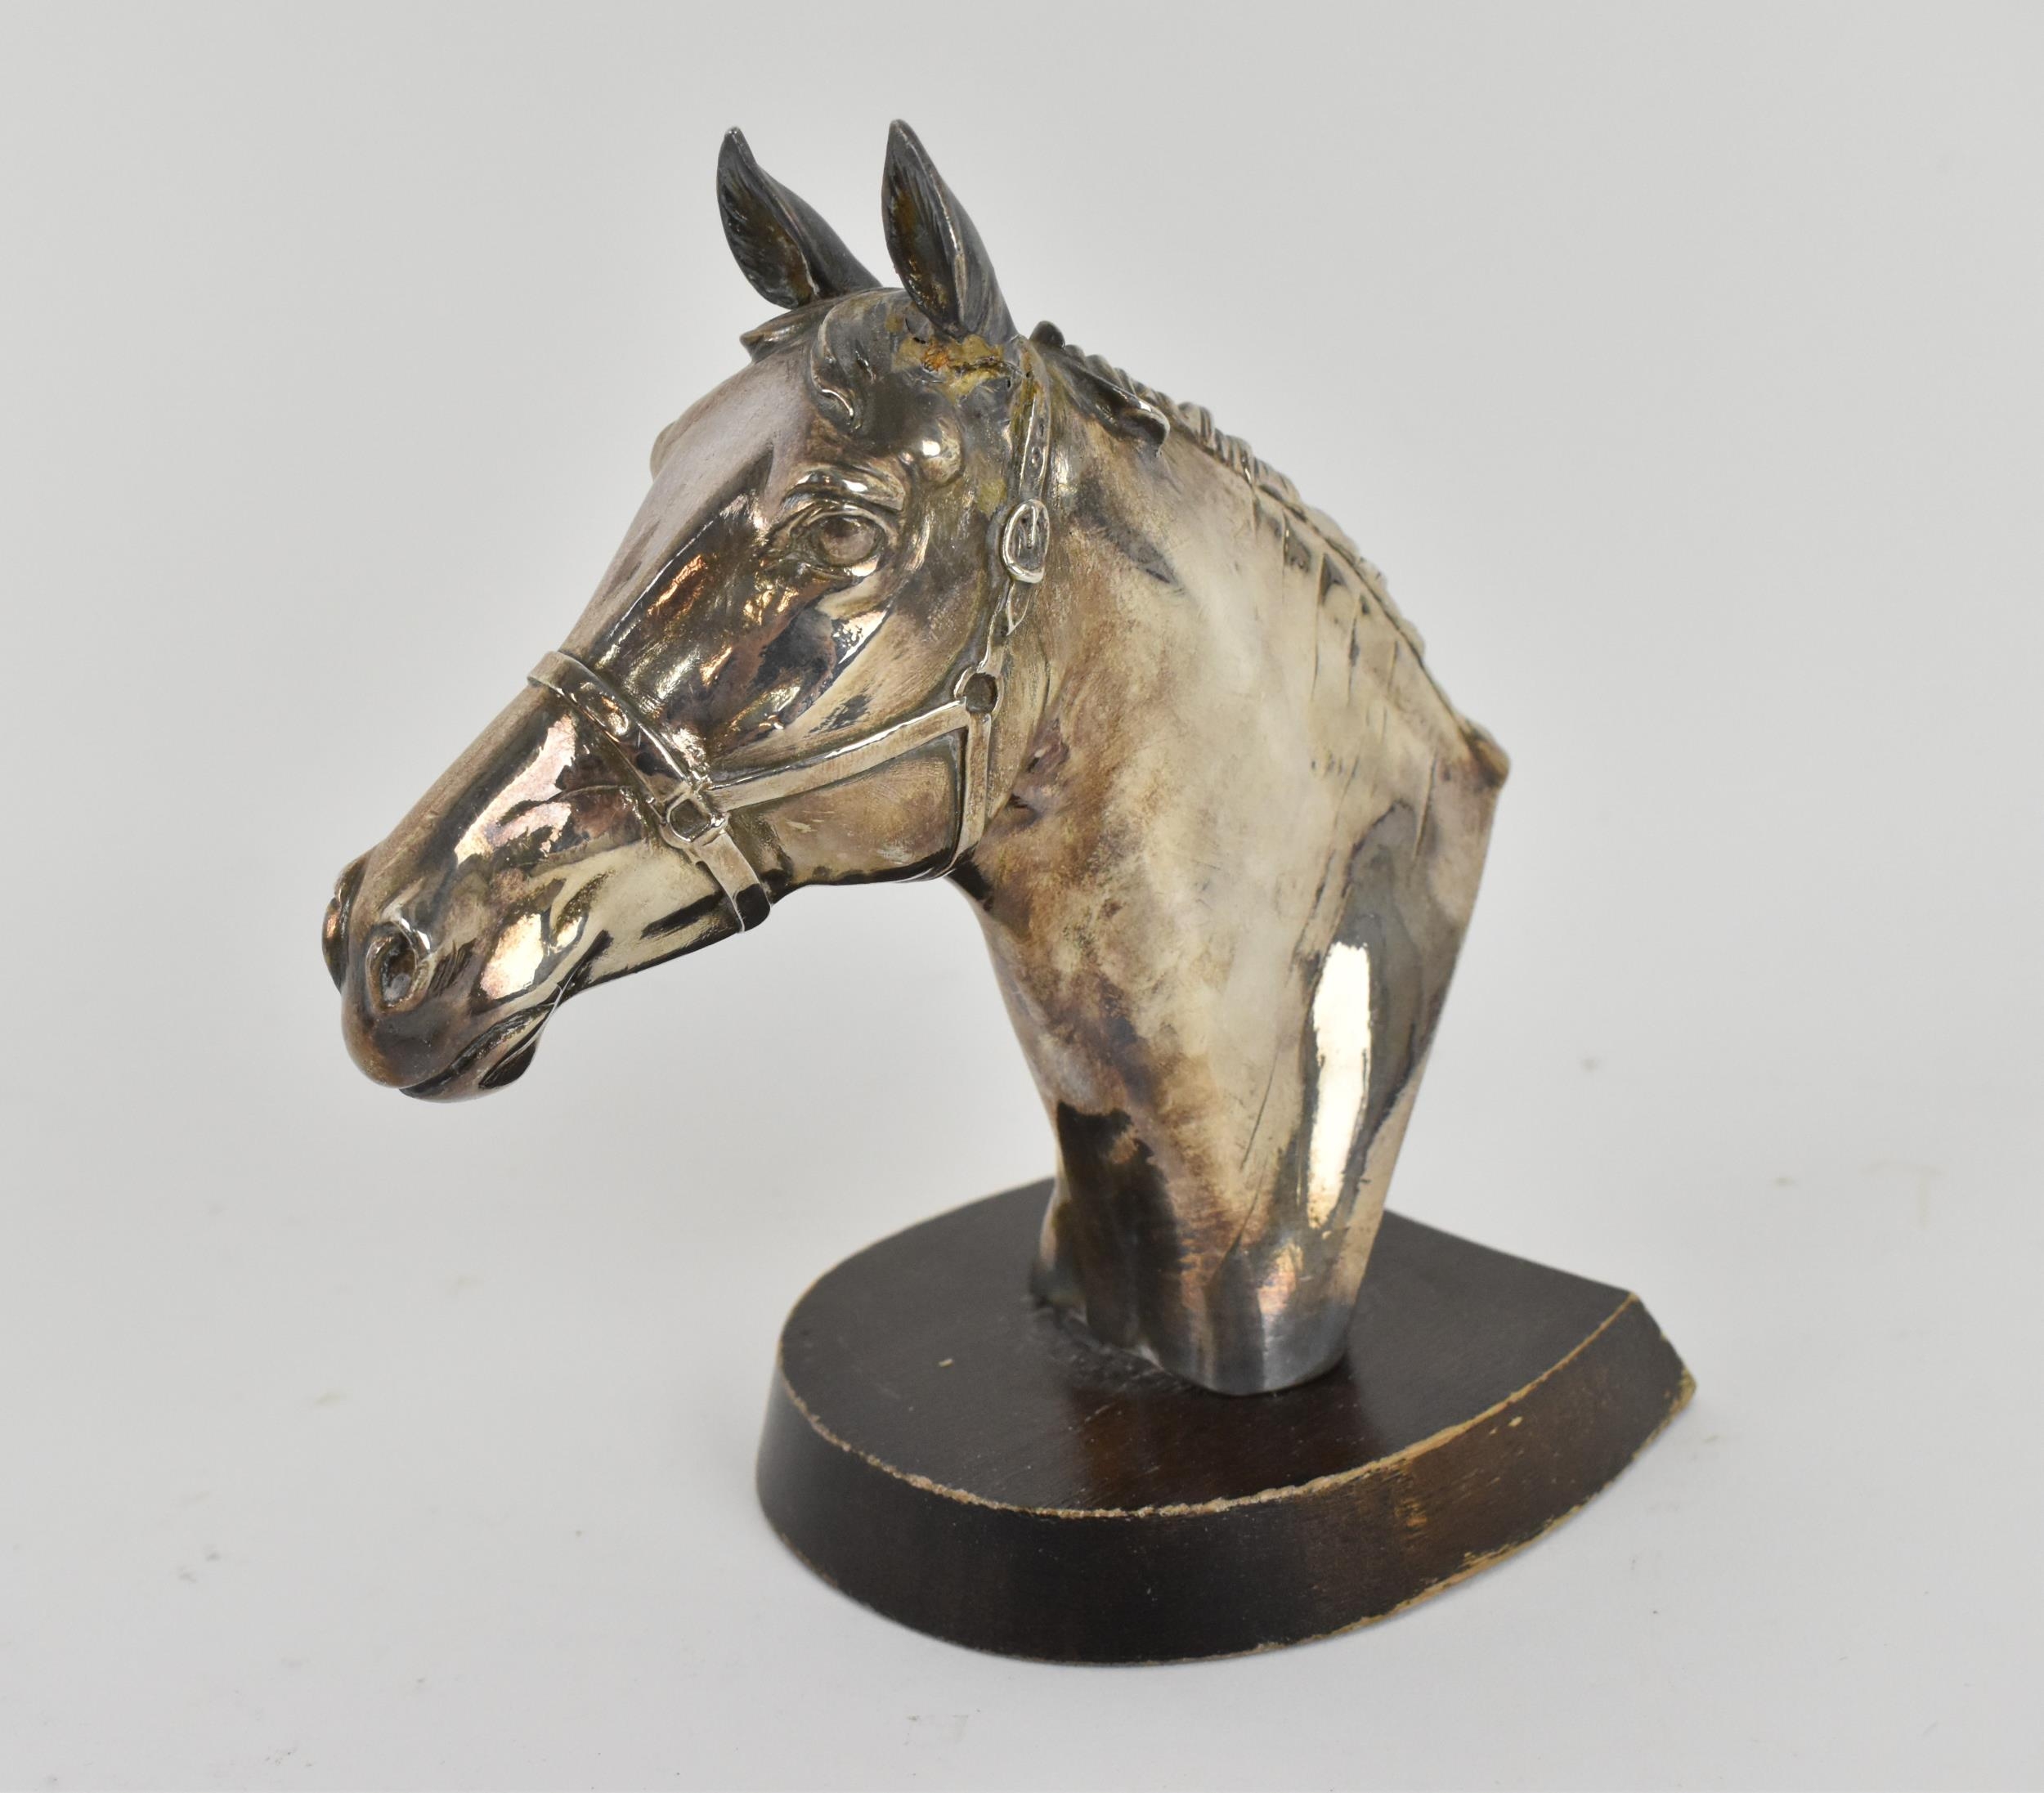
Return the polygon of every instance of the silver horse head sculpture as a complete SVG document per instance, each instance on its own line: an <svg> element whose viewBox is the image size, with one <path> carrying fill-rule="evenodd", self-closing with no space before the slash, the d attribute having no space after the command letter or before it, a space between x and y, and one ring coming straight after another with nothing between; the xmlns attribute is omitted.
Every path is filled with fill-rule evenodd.
<svg viewBox="0 0 2044 1793"><path fill-rule="evenodd" d="M743 338L751 361L659 436L650 491L583 616L509 704L383 842L343 872L322 931L351 1054L372 1078L440 1100L504 1087L527 1071L545 1024L570 995L753 928L803 886L947 876L971 899L1056 1135L1059 1165L1033 1285L1103 1340L1221 1392L1271 1391L1308 1379L1338 1359L1479 879L1505 756L1445 697L1381 579L1337 527L1200 408L1174 402L1044 326L1019 334L979 233L912 132L897 123L885 157L882 222L899 287L876 280L812 208L762 171L735 130L723 146L716 192L731 250L778 315Z"/></svg>

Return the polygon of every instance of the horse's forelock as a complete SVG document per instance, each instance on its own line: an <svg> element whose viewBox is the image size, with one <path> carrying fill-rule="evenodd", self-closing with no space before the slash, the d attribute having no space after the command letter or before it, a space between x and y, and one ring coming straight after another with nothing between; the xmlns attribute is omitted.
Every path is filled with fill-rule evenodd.
<svg viewBox="0 0 2044 1793"><path fill-rule="evenodd" d="M969 414L997 433L1006 419L1006 399L1019 374L1014 347L942 333L908 294L900 289L879 289L817 302L783 312L746 332L741 338L755 363L782 355L801 355L808 396L820 415L862 437L900 434L903 444L867 443L881 449L908 444L934 428L957 439L974 432L935 424L930 410Z"/></svg>

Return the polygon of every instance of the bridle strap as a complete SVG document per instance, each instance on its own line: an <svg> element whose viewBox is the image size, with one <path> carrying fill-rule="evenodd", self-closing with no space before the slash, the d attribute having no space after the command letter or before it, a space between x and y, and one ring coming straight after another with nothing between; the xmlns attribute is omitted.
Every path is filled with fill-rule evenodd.
<svg viewBox="0 0 2044 1793"><path fill-rule="evenodd" d="M633 779L652 812L661 840L698 861L717 882L741 930L757 926L770 912L770 899L751 861L730 832L728 811L712 786L699 741L684 731L665 734L616 686L572 656L557 651L546 654L528 675L529 682L553 692L589 723Z"/></svg>
<svg viewBox="0 0 2044 1793"><path fill-rule="evenodd" d="M1030 345L1024 342L1017 408L1022 415L1011 499L994 535L1002 588L989 613L975 660L957 677L949 697L888 726L801 760L719 780L712 775L700 739L686 729L667 730L645 714L621 688L579 659L558 650L542 657L528 681L553 693L589 724L630 777L651 810L661 840L697 861L718 884L740 929L755 927L771 911L771 900L754 865L730 829L731 813L844 782L952 733L962 737L952 849L926 876L944 876L980 838L989 818L993 720L1002 699L1010 641L1026 616L1035 588L1042 579L1051 535L1045 496L1050 459L1047 403Z"/></svg>

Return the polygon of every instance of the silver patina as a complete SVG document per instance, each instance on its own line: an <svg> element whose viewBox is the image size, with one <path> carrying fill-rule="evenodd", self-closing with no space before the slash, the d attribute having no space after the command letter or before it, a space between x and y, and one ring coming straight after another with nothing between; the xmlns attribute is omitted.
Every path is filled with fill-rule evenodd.
<svg viewBox="0 0 2044 1793"><path fill-rule="evenodd" d="M1199 408L1176 403L1043 326L1018 334L978 233L911 132L896 125L885 160L882 220L899 288L883 287L808 205L763 172L734 131L719 164L719 206L740 267L781 313L746 338L750 364L670 426L654 448L652 489L582 618L509 704L382 844L343 871L323 930L351 1052L370 1075L425 1098L463 1097L514 1081L567 996L760 924L805 885L947 876L970 897L1057 1138L1058 1173L1034 1284L1104 1340L1216 1390L1246 1394L1303 1381L1338 1356L1478 882L1505 756L1441 693L1378 575L1330 522Z"/></svg>

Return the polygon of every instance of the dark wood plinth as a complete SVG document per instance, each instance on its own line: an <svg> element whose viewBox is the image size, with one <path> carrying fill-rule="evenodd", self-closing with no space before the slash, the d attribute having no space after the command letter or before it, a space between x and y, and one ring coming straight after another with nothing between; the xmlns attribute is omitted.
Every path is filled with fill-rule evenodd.
<svg viewBox="0 0 2044 1793"><path fill-rule="evenodd" d="M1043 1181L959 1208L868 1248L827 1273L800 1302L785 1327L759 1465L759 1494L770 1522L800 1558L846 1594L914 1628L981 1649L1034 1658L1101 1663L1185 1660L1253 1651L1321 1636L1388 1614L1530 1542L1607 1485L1687 1401L1692 1385L1682 1364L1636 1297L1388 1216L1376 1245L1343 1366L1313 1383L1274 1395L1238 1398L1211 1394L1091 1341L1026 1294L1025 1277L1051 1186Z"/></svg>

